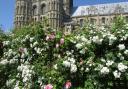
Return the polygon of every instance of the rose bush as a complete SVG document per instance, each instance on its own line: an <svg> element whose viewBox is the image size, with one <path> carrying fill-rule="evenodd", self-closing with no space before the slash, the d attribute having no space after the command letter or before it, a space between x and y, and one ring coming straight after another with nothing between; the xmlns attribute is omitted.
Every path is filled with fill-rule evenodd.
<svg viewBox="0 0 128 89"><path fill-rule="evenodd" d="M3 89L63 89L61 88L68 89L106 89L111 89L115 86L115 82L119 80L123 80L128 81L128 28L128 24L121 22L120 26L119 25L120 22L118 22L118 27L116 22L110 28L101 26L97 29L91 25L85 26L81 28L79 34L75 34L65 35L60 32L55 32L52 29L44 27L40 24L32 25L25 27L11 35L9 35L8 39L2 42L3 46L3 55L0 60L0 88Z"/></svg>

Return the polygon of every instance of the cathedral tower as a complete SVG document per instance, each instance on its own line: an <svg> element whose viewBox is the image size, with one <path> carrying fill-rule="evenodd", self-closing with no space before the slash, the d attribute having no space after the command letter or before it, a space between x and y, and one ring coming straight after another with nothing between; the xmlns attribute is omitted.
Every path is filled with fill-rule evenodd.
<svg viewBox="0 0 128 89"><path fill-rule="evenodd" d="M32 18L34 22L41 21L43 20L43 18L46 14L46 10L47 10L46 6L48 6L46 4L47 0L32 0Z"/></svg>
<svg viewBox="0 0 128 89"><path fill-rule="evenodd" d="M49 24L52 28L57 29L60 27L61 27L63 19L63 0L47 0L47 7L48 5L47 10L47 15L49 20Z"/></svg>
<svg viewBox="0 0 128 89"><path fill-rule="evenodd" d="M30 9L31 7L31 0L16 0L15 9L15 17L14 22L15 28L19 28L27 24L28 24L28 23L31 18L31 13Z"/></svg>
<svg viewBox="0 0 128 89"><path fill-rule="evenodd" d="M15 20L14 22L15 28L19 28L25 25L26 24L27 24L31 21L37 22L39 21L43 21L43 17L47 17L48 19L48 23L52 28L57 29L61 27L62 26L63 26L64 21L69 21L66 19L70 19L71 12L73 5L73 0L16 0L15 16Z"/></svg>

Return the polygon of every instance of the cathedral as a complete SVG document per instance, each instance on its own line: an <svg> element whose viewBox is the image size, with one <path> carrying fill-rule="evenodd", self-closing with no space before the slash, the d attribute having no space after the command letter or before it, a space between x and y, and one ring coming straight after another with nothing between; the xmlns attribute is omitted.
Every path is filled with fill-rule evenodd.
<svg viewBox="0 0 128 89"><path fill-rule="evenodd" d="M16 0L15 9L15 17L14 24L15 28L19 28L30 23L30 22L34 22L43 21L45 16L48 20L48 23L52 28L57 29L65 26L65 27L67 30L70 29L75 25L83 26L85 17L88 17L88 21L92 24L94 24L98 26L101 25L110 25L112 22L116 17L116 15L123 15L126 19L127 22L128 20L128 2L109 3L106 4L90 5L83 6L73 7L73 0Z"/></svg>
<svg viewBox="0 0 128 89"><path fill-rule="evenodd" d="M16 28L18 27L22 27L24 25L28 24L32 21L36 22L41 21L43 21L43 18L46 17L48 18L48 22L50 26L56 29L62 26L64 22L66 22L70 21L72 9L73 9L73 0L16 0L15 11L15 19L14 24Z"/></svg>

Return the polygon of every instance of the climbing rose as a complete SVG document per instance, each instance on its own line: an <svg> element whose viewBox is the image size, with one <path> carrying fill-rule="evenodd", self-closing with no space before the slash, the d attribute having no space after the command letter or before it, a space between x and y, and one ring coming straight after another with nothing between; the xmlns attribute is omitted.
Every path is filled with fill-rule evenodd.
<svg viewBox="0 0 128 89"><path fill-rule="evenodd" d="M55 38L55 33L53 33L49 35L50 40L56 39Z"/></svg>
<svg viewBox="0 0 128 89"><path fill-rule="evenodd" d="M60 40L60 44L64 44L64 38L61 38Z"/></svg>
<svg viewBox="0 0 128 89"><path fill-rule="evenodd" d="M123 44L119 44L118 48L120 49L118 50L124 50L125 49L125 45Z"/></svg>
<svg viewBox="0 0 128 89"><path fill-rule="evenodd" d="M24 48L19 48L19 52L22 53L24 52Z"/></svg>
<svg viewBox="0 0 128 89"><path fill-rule="evenodd" d="M65 84L65 89L70 89L72 85L70 81L71 80L67 80L67 82Z"/></svg>
<svg viewBox="0 0 128 89"><path fill-rule="evenodd" d="M53 89L53 86L51 84L47 84L49 85L46 85L44 89Z"/></svg>

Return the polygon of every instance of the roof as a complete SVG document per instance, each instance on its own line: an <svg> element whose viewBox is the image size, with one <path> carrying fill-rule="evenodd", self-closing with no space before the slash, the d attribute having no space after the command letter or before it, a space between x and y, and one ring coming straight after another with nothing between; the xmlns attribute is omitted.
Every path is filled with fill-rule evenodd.
<svg viewBox="0 0 128 89"><path fill-rule="evenodd" d="M101 4L95 5L81 6L76 7L78 8L74 7L74 11L73 12L72 17L84 16L91 15L104 15L108 14L121 13L128 13L128 2L120 2L118 3Z"/></svg>

